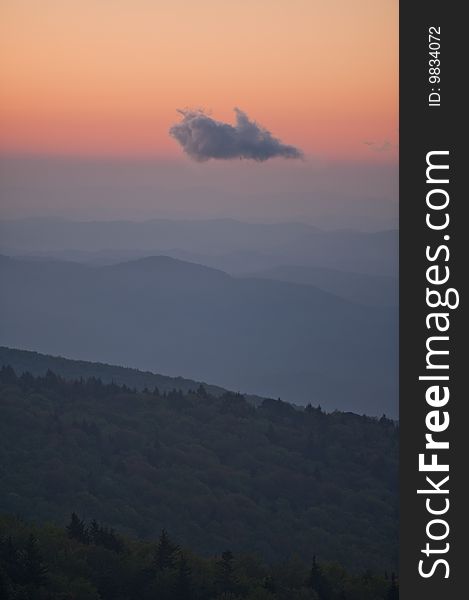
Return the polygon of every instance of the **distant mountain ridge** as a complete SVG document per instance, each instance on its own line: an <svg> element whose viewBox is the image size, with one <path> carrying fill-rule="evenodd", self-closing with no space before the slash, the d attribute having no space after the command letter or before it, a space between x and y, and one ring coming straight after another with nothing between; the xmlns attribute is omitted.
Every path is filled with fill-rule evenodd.
<svg viewBox="0 0 469 600"><path fill-rule="evenodd" d="M229 275L221 270L196 263L188 261L184 261L168 256L161 255L159 256L149 256L142 258L135 259L101 267L102 272L109 273L143 276L147 275L150 276L156 273L159 277L168 278L173 281L193 276L196 270L198 282L222 281L226 281L230 279Z"/></svg>
<svg viewBox="0 0 469 600"><path fill-rule="evenodd" d="M329 410L340 409L375 415L397 416L397 312L395 308L362 306L309 285L253 278L233 277L219 270L166 257L151 257L116 265L100 267L54 261L29 261L7 258L0 259L0 274L3 284L0 302L3 320L0 336L1 345L87 360L123 365L174 376L181 375L195 381L207 381L224 388L265 397L280 397L296 404L319 403Z"/></svg>
<svg viewBox="0 0 469 600"><path fill-rule="evenodd" d="M344 230L326 231L305 223L249 223L228 219L200 220L180 220L158 219L140 222L122 221L91 221L87 222L45 219L24 219L10 221L0 220L0 252L16 255L35 255L83 261L109 262L162 254L218 267L229 272L242 272L269 268L283 264L320 267L365 273L396 275L398 266L398 232L394 230L371 232Z"/></svg>

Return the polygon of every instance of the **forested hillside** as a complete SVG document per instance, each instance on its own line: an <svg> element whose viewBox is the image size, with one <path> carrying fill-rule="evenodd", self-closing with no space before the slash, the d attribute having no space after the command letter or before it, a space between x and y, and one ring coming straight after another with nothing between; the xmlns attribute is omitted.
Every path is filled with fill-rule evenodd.
<svg viewBox="0 0 469 600"><path fill-rule="evenodd" d="M254 552L268 561L280 561L295 555L338 561L350 569L395 569L397 560L397 469L398 431L393 421L337 412L327 415L318 407L309 406L301 411L279 400L265 400L257 409L238 394L226 393L217 399L202 386L191 392L149 390L139 392L95 379L67 382L51 372L40 378L27 373L18 377L11 368L3 367L0 376L0 448L1 452L0 511L64 525L73 510L86 519L96 519L124 534L152 539L166 528L180 542L207 556L229 548L233 553Z"/></svg>
<svg viewBox="0 0 469 600"><path fill-rule="evenodd" d="M192 389L196 389L202 383L208 392L213 395L218 396L226 392L224 388L193 380L182 377L172 377L131 368L94 362L68 359L58 356L52 356L30 351L22 350L0 346L0 366L11 366L19 374L28 372L35 376L44 375L50 370L68 380L93 377L101 379L103 383L114 383L120 385L126 385L137 390L158 388L160 392L171 391L177 389L186 392Z"/></svg>

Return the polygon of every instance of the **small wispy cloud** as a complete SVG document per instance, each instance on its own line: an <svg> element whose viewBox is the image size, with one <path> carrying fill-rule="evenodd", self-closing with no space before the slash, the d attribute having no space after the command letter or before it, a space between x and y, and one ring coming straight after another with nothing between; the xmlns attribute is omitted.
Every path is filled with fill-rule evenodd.
<svg viewBox="0 0 469 600"><path fill-rule="evenodd" d="M393 145L389 140L384 140L383 142L367 141L364 142L365 145L369 146L370 150L377 152L386 152L392 150L394 146Z"/></svg>
<svg viewBox="0 0 469 600"><path fill-rule="evenodd" d="M186 154L196 161L202 162L212 159L228 160L233 159L248 159L262 162L272 158L279 157L287 159L303 159L303 152L295 146L285 144L279 139L275 137L266 129L254 121L250 120L246 113L235 107L235 116L236 120L234 125L216 120L202 110L179 110L181 121L175 124L170 128L169 133L181 146Z"/></svg>

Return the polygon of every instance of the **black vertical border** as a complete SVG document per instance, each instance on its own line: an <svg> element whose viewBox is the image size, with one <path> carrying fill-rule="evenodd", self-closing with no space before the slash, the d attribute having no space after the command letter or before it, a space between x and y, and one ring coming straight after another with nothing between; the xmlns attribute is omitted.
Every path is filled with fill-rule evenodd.
<svg viewBox="0 0 469 600"><path fill-rule="evenodd" d="M450 600L468 597L469 553L466 537L469 508L467 489L469 485L469 446L468 392L469 366L464 316L467 322L465 283L468 274L469 238L468 194L463 183L469 170L464 161L468 155L466 134L467 120L463 106L468 76L466 61L469 57L467 27L463 16L464 2L426 0L400 3L400 270L400 552L400 596L402 600ZM418 472L418 454L424 451L426 427L425 416L429 408L425 401L426 384L417 379L425 370L426 340L428 333L425 323L427 311L425 297L427 263L425 253L426 244L434 246L442 242L443 232L431 232L426 226L426 153L433 150L449 150L450 184L446 188L450 194L450 217L449 234L451 285L460 291L460 307L450 312L450 400L448 406L451 421L447 436L451 448L445 452L450 465L450 510L446 516L450 527L449 539L450 549L446 557L450 565L450 576L446 580L440 567L431 578L425 579L418 574L418 561L425 556L420 552L427 541L425 527L430 518L425 508L425 499L415 493L425 482L425 476ZM428 30L431 25L441 29L441 107L429 107L427 99L431 86L428 80Z"/></svg>

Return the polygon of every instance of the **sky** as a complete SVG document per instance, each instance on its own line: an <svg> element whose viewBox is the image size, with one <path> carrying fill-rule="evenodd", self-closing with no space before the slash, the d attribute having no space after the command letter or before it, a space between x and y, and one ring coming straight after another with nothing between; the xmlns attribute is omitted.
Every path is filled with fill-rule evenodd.
<svg viewBox="0 0 469 600"><path fill-rule="evenodd" d="M48 170L54 161L58 170L66 159L73 173L87 163L90 191L100 168L109 177L108 161L124 162L129 169L138 162L154 164L155 181L169 177L166 164L177 179L179 164L187 193L195 182L187 174L192 158L169 130L183 119L177 109L202 110L218 123L234 125L237 107L252 121L267 129L286 148L298 149L298 154L283 152L283 157L269 159L291 183L299 171L303 172L297 181L303 200L293 204L291 216L314 218L318 213L314 204L326 184L327 173L343 177L342 188L332 181L329 197L345 196L353 178L360 189L358 173L370 172L371 187L367 194L379 203L396 202L396 188L388 174L397 173L398 139L398 3L393 0L207 0L2 0L0 11L0 151L7 177L0 190L6 201L4 216L77 213L88 219L101 213L88 198L87 210L76 210L77 194L70 190L69 199L55 190L55 204L42 195L20 190L34 190L34 166L42 162ZM264 203L242 209L244 196L254 195L250 188L239 187L237 196L219 197L216 212L258 218L270 207ZM181 198L171 201L155 192L153 208L137 191L127 211L116 205L119 215L154 215L184 204ZM207 164L199 165L205 175L219 180L224 169L228 171L227 185L235 172L250 185L253 166L246 159L229 167L215 168ZM207 217L212 209L203 200L191 212ZM258 180L265 178L273 166L255 165ZM355 164L355 177L348 178L342 173ZM288 218L288 209L272 211L279 218ZM268 181L262 197L267 196L271 185ZM112 214L113 199L109 194L109 210ZM375 181L384 172L381 186Z"/></svg>

